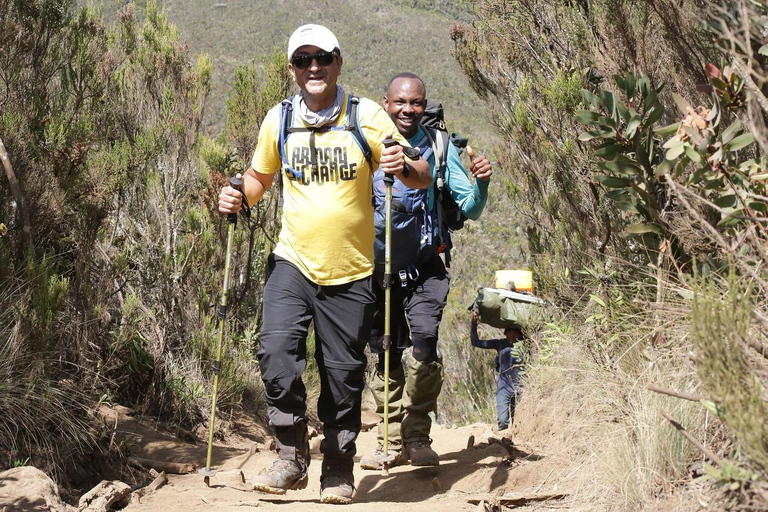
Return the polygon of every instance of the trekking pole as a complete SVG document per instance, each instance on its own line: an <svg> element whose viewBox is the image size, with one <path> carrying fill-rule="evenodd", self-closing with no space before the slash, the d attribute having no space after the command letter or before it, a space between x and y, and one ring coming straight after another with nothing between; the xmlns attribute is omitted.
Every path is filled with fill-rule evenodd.
<svg viewBox="0 0 768 512"><path fill-rule="evenodd" d="M237 213L231 213L226 217L229 223L228 230L225 262L223 284L220 303L217 309L218 325L218 338L217 355L211 366L214 375L212 395L212 401L206 463L205 467L198 470L199 474L203 475L205 484L210 487L210 478L216 475L216 470L211 468L212 449L215 423L215 419L219 377L221 371L222 349L226 314L230 264L234 234L237 221ZM243 194L243 211L248 218L251 212L242 189L242 179L230 177L230 186Z"/></svg>
<svg viewBox="0 0 768 512"><path fill-rule="evenodd" d="M385 398L384 411L383 450L385 458L389 457L388 445L389 441L389 386L391 331L391 291L392 285L391 262L392 230L392 189L394 182L393 174L384 173L384 182L386 187L385 204L386 215L385 220L385 255L383 284L385 296L385 310L383 344L384 352L384 394ZM384 147L390 147L398 143L394 139L388 138L383 141Z"/></svg>

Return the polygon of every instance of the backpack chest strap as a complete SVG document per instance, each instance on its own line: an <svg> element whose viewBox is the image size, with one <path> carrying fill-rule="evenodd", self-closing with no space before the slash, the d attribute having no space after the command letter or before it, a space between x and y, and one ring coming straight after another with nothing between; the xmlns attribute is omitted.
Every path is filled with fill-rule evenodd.
<svg viewBox="0 0 768 512"><path fill-rule="evenodd" d="M303 132L309 132L310 163L313 171L315 172L318 170L317 151L315 139L315 133L325 133L331 131L337 131L343 129L343 127L332 127L324 126L319 128L309 127L290 127L288 130L289 134Z"/></svg>
<svg viewBox="0 0 768 512"><path fill-rule="evenodd" d="M360 148L370 168L372 169L372 152L359 127L357 112L357 107L360 99L350 93L347 108L347 122L342 125L327 125L319 127L303 126L293 126L293 102L292 98L283 101L283 105L280 134L278 143L283 166L298 179L302 178L302 173L294 169L288 164L285 146L288 136L293 133L309 132L310 161L313 172L318 171L317 151L315 137L316 133L325 133L331 131L349 131Z"/></svg>

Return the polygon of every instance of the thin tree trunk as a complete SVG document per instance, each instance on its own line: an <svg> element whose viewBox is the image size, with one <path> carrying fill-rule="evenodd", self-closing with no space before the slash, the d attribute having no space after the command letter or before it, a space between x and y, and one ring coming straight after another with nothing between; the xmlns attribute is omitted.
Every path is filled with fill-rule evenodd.
<svg viewBox="0 0 768 512"><path fill-rule="evenodd" d="M31 247L31 230L29 213L24 195L11 163L2 139L0 137L0 157L13 194L18 205L22 229L22 241L25 249Z"/></svg>

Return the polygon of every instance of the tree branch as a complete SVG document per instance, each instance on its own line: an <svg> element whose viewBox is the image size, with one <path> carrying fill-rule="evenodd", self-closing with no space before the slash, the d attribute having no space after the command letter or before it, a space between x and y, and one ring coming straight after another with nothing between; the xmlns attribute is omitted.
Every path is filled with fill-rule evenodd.
<svg viewBox="0 0 768 512"><path fill-rule="evenodd" d="M684 437L696 447L708 458L717 464L722 466L722 460L693 436L680 424L669 415L666 411L662 410L661 413L680 433Z"/></svg>
<svg viewBox="0 0 768 512"><path fill-rule="evenodd" d="M7 151L1 138L0 140L0 159L2 161L6 176L10 184L10 187L18 206L22 228L22 240L25 249L32 246L31 233L31 227L29 213L26 200L9 158Z"/></svg>
<svg viewBox="0 0 768 512"><path fill-rule="evenodd" d="M646 386L649 390L657 393L666 395L691 401L699 402L703 400L720 402L720 399L715 397L711 398L706 397L701 395L690 393L681 392L660 387L653 384Z"/></svg>

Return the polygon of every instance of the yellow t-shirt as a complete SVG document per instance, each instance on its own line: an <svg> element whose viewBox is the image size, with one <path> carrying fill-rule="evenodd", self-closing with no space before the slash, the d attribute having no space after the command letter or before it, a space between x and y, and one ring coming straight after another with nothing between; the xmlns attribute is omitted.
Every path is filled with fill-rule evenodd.
<svg viewBox="0 0 768 512"><path fill-rule="evenodd" d="M390 133L402 146L409 146L384 110L373 101L361 98L357 110L360 128L372 151L372 170L368 165L361 150L350 131L329 131L315 134L315 141L318 169L313 171L310 158L309 132L294 132L287 138L285 155L289 165L303 174L300 181L286 169L282 171L284 197L281 230L275 254L292 262L311 281L320 285L335 285L348 283L370 275L373 269L374 226L372 200L372 173L378 167L385 137ZM281 105L277 105L269 111L261 126L258 143L251 164L255 171L265 174L273 174L282 168L278 145ZM342 126L347 123L348 94L345 94L342 110L336 124ZM303 122L294 111L294 126L302 126Z"/></svg>

